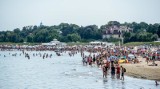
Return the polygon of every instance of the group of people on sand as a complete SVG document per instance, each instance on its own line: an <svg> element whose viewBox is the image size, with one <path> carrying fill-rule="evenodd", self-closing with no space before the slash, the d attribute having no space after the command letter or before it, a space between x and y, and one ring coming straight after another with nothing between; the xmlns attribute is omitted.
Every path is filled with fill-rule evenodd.
<svg viewBox="0 0 160 89"><path fill-rule="evenodd" d="M90 53L89 55L83 54L86 52L82 51L81 53L83 65L88 65L92 66L97 65L97 67L102 69L103 74L103 78L106 78L108 74L111 74L111 77L114 78L115 78L115 75L117 79L125 80L124 79L124 75L126 71L126 69L121 65L119 64L122 64L118 62L116 58L118 58L118 61L122 55L124 57L129 61L123 62L126 63L140 63L141 61L137 59L140 57L146 58L147 65L151 60L153 62L152 65L156 66L158 65L154 62L160 60L160 49L157 48L155 51L150 51L150 49L149 48L145 48L145 51L144 48L139 48L135 50L132 49L135 47L117 47L111 48L107 47L109 48L104 48L90 49L84 50ZM132 60L129 56L129 54L133 54L134 56L134 57ZM159 85L157 81L155 81L156 85ZM111 56L115 56L115 58L111 58Z"/></svg>
<svg viewBox="0 0 160 89"><path fill-rule="evenodd" d="M156 60L160 59L160 54L159 53L157 54L155 53L149 54L149 53L145 55L147 56L143 56L147 59L146 60L148 66L148 63L152 62L153 63L149 65L151 66L157 66L156 62L155 64L155 60Z"/></svg>

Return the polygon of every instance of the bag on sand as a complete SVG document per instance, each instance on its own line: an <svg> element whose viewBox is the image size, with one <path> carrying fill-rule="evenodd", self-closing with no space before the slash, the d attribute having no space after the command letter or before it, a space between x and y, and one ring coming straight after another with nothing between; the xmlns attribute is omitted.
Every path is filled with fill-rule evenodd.
<svg viewBox="0 0 160 89"><path fill-rule="evenodd" d="M126 68L124 68L124 72L126 72Z"/></svg>

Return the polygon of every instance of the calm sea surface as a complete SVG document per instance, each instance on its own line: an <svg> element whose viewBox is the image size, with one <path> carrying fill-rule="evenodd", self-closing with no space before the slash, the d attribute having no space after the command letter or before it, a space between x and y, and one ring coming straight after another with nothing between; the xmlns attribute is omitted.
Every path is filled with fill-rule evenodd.
<svg viewBox="0 0 160 89"><path fill-rule="evenodd" d="M102 78L102 73L101 69L97 68L98 67L83 66L81 62L81 58L80 53L79 53L73 57L69 57L68 53L63 53L63 56L56 56L55 52L49 51L43 51L39 52L33 51L25 51L30 54L31 59L29 60L22 55L22 52L18 51L0 51L0 89L160 89L160 84L159 86L155 86L155 82L150 80L137 79L135 78L125 76L125 80L124 81L116 79L112 79L110 75L105 79ZM43 54L44 53L52 54L52 58L48 58L42 59L39 55L34 57L32 53L38 54L39 53ZM14 54L17 53L17 56L12 56L12 54ZM6 57L3 56L5 55Z"/></svg>

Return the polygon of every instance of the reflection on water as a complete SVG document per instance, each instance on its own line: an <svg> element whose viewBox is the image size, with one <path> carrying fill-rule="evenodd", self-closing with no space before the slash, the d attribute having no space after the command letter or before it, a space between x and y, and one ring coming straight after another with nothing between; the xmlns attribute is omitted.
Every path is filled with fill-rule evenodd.
<svg viewBox="0 0 160 89"><path fill-rule="evenodd" d="M146 80L133 78L125 76L125 80L123 81L116 78L116 76L112 77L109 72L109 74L107 78L103 78L102 75L101 69L97 68L96 66L92 67L88 66L83 66L81 63L81 59L80 54L76 55L73 57L69 57L67 52L62 55L64 56L58 56L53 52L49 51L41 52L39 53L46 53L53 54L52 58L49 58L43 59L38 56L32 57L34 56L30 54L37 53L35 52L28 52L32 58L29 60L23 56L22 55L12 56L11 54L15 53L19 54L22 52L9 52L11 53L4 51L6 52L0 52L0 89L160 89L160 84L159 86L155 86L155 82L150 80ZM6 57L2 56L5 55Z"/></svg>

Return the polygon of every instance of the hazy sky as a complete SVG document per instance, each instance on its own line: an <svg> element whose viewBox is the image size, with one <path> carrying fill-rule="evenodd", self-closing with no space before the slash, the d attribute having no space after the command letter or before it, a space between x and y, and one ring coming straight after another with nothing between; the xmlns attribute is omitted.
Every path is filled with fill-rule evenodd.
<svg viewBox="0 0 160 89"><path fill-rule="evenodd" d="M34 25L39 25L41 21L42 21L44 25L56 25L62 23L60 22L73 23L78 25L82 25L84 26L94 24L98 25L98 26L106 24L109 21L113 21L115 20L121 22L134 22L132 21L139 22L144 21L148 23L160 23L160 0L0 0L0 30L12 30L15 28L22 28L23 26Z"/></svg>

